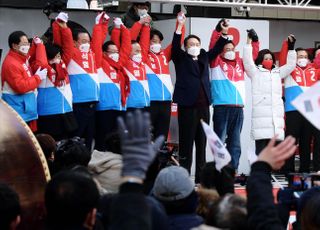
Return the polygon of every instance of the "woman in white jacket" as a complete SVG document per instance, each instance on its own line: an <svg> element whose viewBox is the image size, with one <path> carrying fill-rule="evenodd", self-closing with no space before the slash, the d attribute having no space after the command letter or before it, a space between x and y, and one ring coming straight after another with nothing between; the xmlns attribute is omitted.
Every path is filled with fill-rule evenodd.
<svg viewBox="0 0 320 230"><path fill-rule="evenodd" d="M248 33L247 45L244 47L243 62L246 74L251 79L252 87L252 119L251 134L256 144L256 154L258 155L267 144L272 137L277 136L277 140L280 141L284 139L284 103L282 99L282 86L281 79L287 77L294 69L296 65L296 53L294 50L295 39L293 35L288 36L288 43L289 49L287 59L287 64L281 67L275 66L275 59L274 55L271 51L266 49L259 51L255 64L252 57L252 49L250 37Z"/></svg>

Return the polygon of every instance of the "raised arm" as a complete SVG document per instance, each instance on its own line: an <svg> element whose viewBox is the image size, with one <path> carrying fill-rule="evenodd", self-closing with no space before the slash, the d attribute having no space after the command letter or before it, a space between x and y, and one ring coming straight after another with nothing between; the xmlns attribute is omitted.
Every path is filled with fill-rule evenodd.
<svg viewBox="0 0 320 230"><path fill-rule="evenodd" d="M170 62L171 60L171 56L172 44L169 44L163 51L165 56L167 60L167 62ZM184 14L181 12L180 12L177 17L176 26L175 30L177 30L179 24L179 20L183 19ZM180 40L181 45L183 44L185 36L185 26L184 24L181 30L181 42Z"/></svg>
<svg viewBox="0 0 320 230"><path fill-rule="evenodd" d="M286 64L280 67L280 77L283 78L284 78L290 75L291 72L295 69L296 65L297 54L296 53L294 49L295 40L296 40L294 36L293 35L289 35L288 38L288 52L287 57Z"/></svg>
<svg viewBox="0 0 320 230"><path fill-rule="evenodd" d="M129 58L131 51L132 47L131 46L130 31L123 25L122 24L120 28L121 30L121 43L119 55L119 60L118 64L121 66L124 66L127 62Z"/></svg>
<svg viewBox="0 0 320 230"><path fill-rule="evenodd" d="M150 26L149 24L145 24L142 29L141 32L139 43L141 47L142 58L144 62L146 62L148 58L149 47L150 41Z"/></svg>
<svg viewBox="0 0 320 230"><path fill-rule="evenodd" d="M289 135L283 142L275 146L276 139L273 137L265 149L259 154L258 161L251 166L251 174L248 180L246 189L247 193L248 223L249 229L262 230L280 230L284 229L281 222L275 205L272 191L271 176L271 169L278 170L284 165L286 159L293 155L296 148L295 143L295 139Z"/></svg>
<svg viewBox="0 0 320 230"><path fill-rule="evenodd" d="M313 60L313 62L316 68L319 69L320 69L320 52L317 53L316 51L315 56Z"/></svg>
<svg viewBox="0 0 320 230"><path fill-rule="evenodd" d="M285 40L282 45L279 56L279 66L282 66L286 64L288 51L288 44L287 40Z"/></svg>
<svg viewBox="0 0 320 230"><path fill-rule="evenodd" d="M185 52L181 49L181 41L182 37L183 29L185 26L186 19L185 15L181 15L181 17L178 21L178 25L175 32L174 33L171 50L171 59L175 62L179 61L180 56Z"/></svg>
<svg viewBox="0 0 320 230"><path fill-rule="evenodd" d="M98 69L99 68L100 68L102 64L103 55L102 48L103 42L105 41L108 31L108 23L109 17L103 12L96 17L96 23L93 29L91 44L92 49L95 54L96 65Z"/></svg>
<svg viewBox="0 0 320 230"><path fill-rule="evenodd" d="M40 38L36 37L33 40L33 44L35 47L35 57L34 61L30 63L34 72L35 71L40 67L41 68L47 68L48 66L48 61L47 59L45 46L43 44Z"/></svg>
<svg viewBox="0 0 320 230"><path fill-rule="evenodd" d="M248 36L247 40L247 44L244 46L243 59L243 63L245 71L248 77L252 78L256 75L258 70L253 60L252 51L252 44L251 46L252 41Z"/></svg>

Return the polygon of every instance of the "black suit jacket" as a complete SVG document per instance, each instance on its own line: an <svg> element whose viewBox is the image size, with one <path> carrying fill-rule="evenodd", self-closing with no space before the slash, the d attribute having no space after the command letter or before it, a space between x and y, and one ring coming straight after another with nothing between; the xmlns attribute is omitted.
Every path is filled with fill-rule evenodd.
<svg viewBox="0 0 320 230"><path fill-rule="evenodd" d="M193 59L191 55L181 49L181 34L174 33L172 44L172 53L171 57L175 65L176 75L176 81L175 88L173 96L173 101L181 106L193 106L198 98L200 88L202 83L206 95L210 104L211 103L210 81L209 76L209 63L219 55L222 51L225 44L227 43L228 39L220 37L215 46L207 52L202 48L198 57L198 61ZM203 65L203 72L200 71L199 65Z"/></svg>

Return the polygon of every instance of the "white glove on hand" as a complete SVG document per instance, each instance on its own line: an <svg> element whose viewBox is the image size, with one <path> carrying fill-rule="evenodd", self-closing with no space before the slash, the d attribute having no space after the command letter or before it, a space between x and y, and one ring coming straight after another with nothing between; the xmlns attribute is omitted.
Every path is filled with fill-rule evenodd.
<svg viewBox="0 0 320 230"><path fill-rule="evenodd" d="M182 12L179 13L177 18L178 22L183 22L183 21L185 18L185 14Z"/></svg>
<svg viewBox="0 0 320 230"><path fill-rule="evenodd" d="M55 19L55 20L59 20L58 19L66 23L67 23L69 18L67 13L62 12L61 11Z"/></svg>
<svg viewBox="0 0 320 230"><path fill-rule="evenodd" d="M103 21L104 18L107 22L108 21L110 17L104 12L102 12L99 14L98 15L95 20L96 24L101 24Z"/></svg>
<svg viewBox="0 0 320 230"><path fill-rule="evenodd" d="M47 75L47 69L46 68L41 70L41 67L39 67L35 74L36 75L38 75L40 79L41 80L42 80L46 79Z"/></svg>
<svg viewBox="0 0 320 230"><path fill-rule="evenodd" d="M33 39L34 44L39 45L37 44L42 44L43 43L41 39L37 36L36 35Z"/></svg>
<svg viewBox="0 0 320 230"><path fill-rule="evenodd" d="M121 19L122 18L116 17L118 18L115 18L113 22L114 22L115 29L116 28L120 28L121 26L122 24L123 26L123 23Z"/></svg>

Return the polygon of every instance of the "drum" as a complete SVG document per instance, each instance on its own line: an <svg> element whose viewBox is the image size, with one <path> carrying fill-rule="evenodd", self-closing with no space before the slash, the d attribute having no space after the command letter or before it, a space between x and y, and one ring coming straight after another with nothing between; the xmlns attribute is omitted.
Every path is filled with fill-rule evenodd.
<svg viewBox="0 0 320 230"><path fill-rule="evenodd" d="M6 183L19 194L20 202L22 209L20 229L43 229L44 217L44 193L46 184L50 179L50 174L46 160L41 148L32 132L27 125L17 113L0 98L0 181Z"/></svg>

